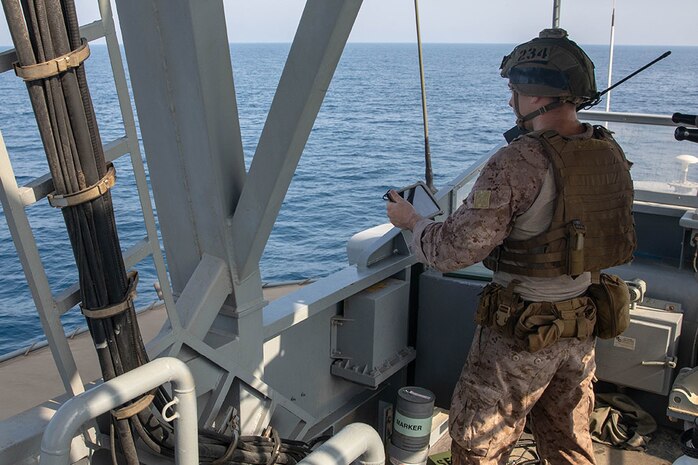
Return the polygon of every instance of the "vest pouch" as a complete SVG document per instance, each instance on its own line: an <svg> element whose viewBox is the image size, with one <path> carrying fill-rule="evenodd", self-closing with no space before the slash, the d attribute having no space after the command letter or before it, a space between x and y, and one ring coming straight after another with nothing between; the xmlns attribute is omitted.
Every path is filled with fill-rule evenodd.
<svg viewBox="0 0 698 465"><path fill-rule="evenodd" d="M619 335L629 326L630 320L630 297L628 288L625 282L619 276L601 273L598 284L593 284L589 287L588 292L589 297L594 301L597 309L596 334L599 338L606 339L610 339Z"/></svg>
<svg viewBox="0 0 698 465"><path fill-rule="evenodd" d="M516 338L523 342L525 349L530 352L535 352L555 344L559 339L576 338L583 341L593 334L596 321L596 308L591 298L584 296L558 302L535 302L528 304L518 320L515 331Z"/></svg>
<svg viewBox="0 0 698 465"><path fill-rule="evenodd" d="M584 250L570 250L568 253L568 274L574 277L578 276L584 272Z"/></svg>
<svg viewBox="0 0 698 465"><path fill-rule="evenodd" d="M513 337L516 322L523 308L523 302L518 294L513 293L513 287L515 283L511 284L511 290L495 283L489 283L482 291L475 318L476 322L482 326L489 327L508 337Z"/></svg>
<svg viewBox="0 0 698 465"><path fill-rule="evenodd" d="M560 337L564 329L564 323L552 312L552 304L549 302L535 302L529 304L523 312L517 322L515 329L515 336L521 343L527 352L535 352L549 346L554 344Z"/></svg>
<svg viewBox="0 0 698 465"><path fill-rule="evenodd" d="M494 312L491 309L495 307L498 294L504 289L501 285L493 283L488 283L480 294L480 298L475 317L476 324L487 327L492 326L493 321L492 320Z"/></svg>
<svg viewBox="0 0 698 465"><path fill-rule="evenodd" d="M571 276L575 277L581 274L585 271L584 254L584 240L586 232L585 226L578 220L572 220L568 226L568 253L567 262L568 266L567 273Z"/></svg>

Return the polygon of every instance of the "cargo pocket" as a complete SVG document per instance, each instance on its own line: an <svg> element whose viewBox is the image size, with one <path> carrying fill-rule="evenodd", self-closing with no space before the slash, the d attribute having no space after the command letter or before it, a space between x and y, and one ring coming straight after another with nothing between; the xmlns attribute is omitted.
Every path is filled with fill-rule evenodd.
<svg viewBox="0 0 698 465"><path fill-rule="evenodd" d="M471 385L468 390L463 394L462 398L453 400L449 424L450 434L453 440L462 448L477 456L486 456L494 440L502 433L504 426L504 419L499 412L499 402L503 395L499 390L482 385ZM453 408L458 409L455 413Z"/></svg>

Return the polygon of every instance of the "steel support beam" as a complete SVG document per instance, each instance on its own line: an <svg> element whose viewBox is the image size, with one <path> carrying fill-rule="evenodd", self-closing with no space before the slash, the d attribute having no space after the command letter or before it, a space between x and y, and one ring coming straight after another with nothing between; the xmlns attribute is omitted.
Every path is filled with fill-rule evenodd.
<svg viewBox="0 0 698 465"><path fill-rule="evenodd" d="M221 307L232 290L229 272L226 262L220 259L205 254L199 265L188 282L178 302L177 306L184 328L202 341L210 329Z"/></svg>
<svg viewBox="0 0 698 465"><path fill-rule="evenodd" d="M227 218L231 216L243 188L245 169L223 5L222 0L116 0L135 100L171 279L175 296L182 292L204 254L220 258L230 264Z"/></svg>
<svg viewBox="0 0 698 465"><path fill-rule="evenodd" d="M136 128L134 111L131 102L121 49L117 39L116 29L110 0L99 0L99 7L103 22L108 51L125 131L126 135L125 140L126 150L130 156L142 211L145 228L147 232L147 240L160 285L162 299L165 303L171 326L175 330L180 327L179 319L175 311L175 305L159 239L143 161ZM109 145L109 149L115 152L122 150L122 145L118 140ZM110 151L106 151L105 155L109 155Z"/></svg>
<svg viewBox="0 0 698 465"><path fill-rule="evenodd" d="M235 239L235 256L234 277L235 281L242 281L255 272L307 140L363 0L308 0L306 5L253 159L246 183L232 221L232 235Z"/></svg>
<svg viewBox="0 0 698 465"><path fill-rule="evenodd" d="M272 404L283 406L306 429L317 421L307 413L297 412L292 401L269 391L263 381L266 367L264 359L263 305L259 262L279 210L361 5L361 0L308 0L249 172L246 177L222 4L221 0L116 0L119 12L138 114L174 292L178 295L177 310L182 322L181 332L173 331L168 353L186 359L198 357L203 368L199 374L212 406L232 405L237 408L244 431L255 432L270 419Z"/></svg>

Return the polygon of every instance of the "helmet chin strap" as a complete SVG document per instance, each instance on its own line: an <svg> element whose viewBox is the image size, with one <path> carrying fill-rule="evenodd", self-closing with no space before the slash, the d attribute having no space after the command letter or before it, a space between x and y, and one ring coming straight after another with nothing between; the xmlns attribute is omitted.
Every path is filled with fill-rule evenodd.
<svg viewBox="0 0 698 465"><path fill-rule="evenodd" d="M519 106L519 93L514 90L514 111L517 118L516 122L516 126L518 127L523 131L529 131L529 129L525 127L525 123L549 111L561 106L564 103L559 99L541 107L529 113L525 116L521 114Z"/></svg>

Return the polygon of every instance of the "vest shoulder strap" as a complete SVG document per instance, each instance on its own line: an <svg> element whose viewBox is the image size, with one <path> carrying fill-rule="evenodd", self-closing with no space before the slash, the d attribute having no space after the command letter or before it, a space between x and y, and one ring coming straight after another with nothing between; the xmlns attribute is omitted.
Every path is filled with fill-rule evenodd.
<svg viewBox="0 0 698 465"><path fill-rule="evenodd" d="M560 135L557 131L548 129L548 130L533 131L527 135L538 140L542 143L544 149L543 153L552 165L554 169L556 185L560 185L561 180L559 176L560 169L563 165L563 161L560 155L564 150L569 140Z"/></svg>

